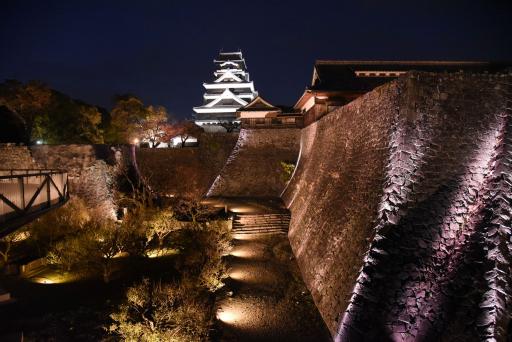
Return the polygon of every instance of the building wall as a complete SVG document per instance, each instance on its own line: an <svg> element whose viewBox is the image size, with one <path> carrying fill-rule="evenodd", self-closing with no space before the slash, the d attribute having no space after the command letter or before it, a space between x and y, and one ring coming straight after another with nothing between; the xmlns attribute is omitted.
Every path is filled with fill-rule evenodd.
<svg viewBox="0 0 512 342"><path fill-rule="evenodd" d="M383 86L343 107L338 108L302 131L300 160L295 174L283 196L292 213L289 238L305 280L332 334L340 341L366 340L484 340L488 338L506 341L507 329L510 337L512 242L511 244L512 152L511 75L435 74L413 73Z"/></svg>
<svg viewBox="0 0 512 342"><path fill-rule="evenodd" d="M279 197L288 180L280 162L292 163L296 162L299 150L300 129L242 129L237 142L226 164L207 193L208 196L235 196Z"/></svg>

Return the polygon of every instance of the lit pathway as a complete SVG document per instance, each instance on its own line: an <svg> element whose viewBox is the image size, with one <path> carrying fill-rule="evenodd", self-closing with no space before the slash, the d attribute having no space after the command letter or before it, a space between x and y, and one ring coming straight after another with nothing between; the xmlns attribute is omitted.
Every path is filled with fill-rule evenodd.
<svg viewBox="0 0 512 342"><path fill-rule="evenodd" d="M216 340L225 341L330 341L330 336L310 296L303 283L286 235L282 233L272 234L234 234L234 247L227 259L230 277L227 282L226 296L217 299L217 316L219 320L219 335ZM234 293L229 297L229 291Z"/></svg>

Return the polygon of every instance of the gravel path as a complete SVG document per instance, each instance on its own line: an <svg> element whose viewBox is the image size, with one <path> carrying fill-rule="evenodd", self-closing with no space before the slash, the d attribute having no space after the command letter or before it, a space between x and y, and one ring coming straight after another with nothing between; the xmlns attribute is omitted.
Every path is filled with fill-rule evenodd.
<svg viewBox="0 0 512 342"><path fill-rule="evenodd" d="M301 279L300 273L294 258L286 235L282 234L234 234L234 247L227 259L230 277L227 282L226 294L217 300L217 314L219 330L219 335L216 340L223 341L331 341L330 335L315 306L310 295Z"/></svg>

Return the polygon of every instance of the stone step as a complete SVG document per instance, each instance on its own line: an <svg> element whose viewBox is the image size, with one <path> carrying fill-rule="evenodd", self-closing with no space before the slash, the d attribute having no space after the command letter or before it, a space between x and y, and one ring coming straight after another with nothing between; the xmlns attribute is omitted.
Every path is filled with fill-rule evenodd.
<svg viewBox="0 0 512 342"><path fill-rule="evenodd" d="M262 230L246 231L240 230L238 231L233 231L234 234L267 234L276 233L283 234L287 234L287 231L283 230Z"/></svg>
<svg viewBox="0 0 512 342"><path fill-rule="evenodd" d="M276 214L266 214L252 215L254 214L246 215L235 215L233 222L233 233L238 234L287 234L291 217L289 213L280 213Z"/></svg>
<svg viewBox="0 0 512 342"><path fill-rule="evenodd" d="M238 221L234 220L233 223L240 224L263 224L268 223L281 224L289 224L290 222L291 221L279 220L270 220L254 221L250 221L246 222L242 221Z"/></svg>
<svg viewBox="0 0 512 342"><path fill-rule="evenodd" d="M288 226L280 225L275 225L271 226L235 226L234 225L233 230L245 230L264 229L279 229L288 230Z"/></svg>
<svg viewBox="0 0 512 342"><path fill-rule="evenodd" d="M288 227L282 226L274 226L272 227L239 227L233 228L233 231L240 230L244 230L248 231L253 230L283 230L287 231L288 229Z"/></svg>
<svg viewBox="0 0 512 342"><path fill-rule="evenodd" d="M235 217L242 219L274 219L285 218L289 218L292 216L288 215L278 215L268 216L260 215L252 216L242 215L238 215Z"/></svg>
<svg viewBox="0 0 512 342"><path fill-rule="evenodd" d="M257 220L255 219L236 219L233 221L244 222L255 222L272 221L288 221L289 223L290 219L288 218L281 217L279 218L265 218Z"/></svg>
<svg viewBox="0 0 512 342"><path fill-rule="evenodd" d="M262 223L285 223L287 224L291 221L289 220L251 220L247 221L243 220L235 220L232 222L242 224Z"/></svg>
<svg viewBox="0 0 512 342"><path fill-rule="evenodd" d="M236 217L250 218L273 217L289 217L292 215L288 214L237 214Z"/></svg>
<svg viewBox="0 0 512 342"><path fill-rule="evenodd" d="M261 226L253 226L251 227L233 227L233 230L268 230L273 229L284 230L288 230L288 226L269 226L265 227Z"/></svg>

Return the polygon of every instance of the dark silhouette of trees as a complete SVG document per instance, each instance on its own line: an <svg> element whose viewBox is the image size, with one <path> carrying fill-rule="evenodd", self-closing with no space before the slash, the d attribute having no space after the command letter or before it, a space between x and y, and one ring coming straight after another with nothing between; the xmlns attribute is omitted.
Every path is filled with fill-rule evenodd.
<svg viewBox="0 0 512 342"><path fill-rule="evenodd" d="M23 127L22 141L28 143L41 140L47 143L103 143L103 134L100 128L102 116L96 107L71 98L50 88L41 82L31 81L25 84L14 80L8 80L0 85L0 106L3 106L15 116L8 116L11 120L15 117L18 121L17 125ZM15 140L15 137L11 138L7 135L2 134L2 140ZM2 112L2 117L7 117L7 114Z"/></svg>

